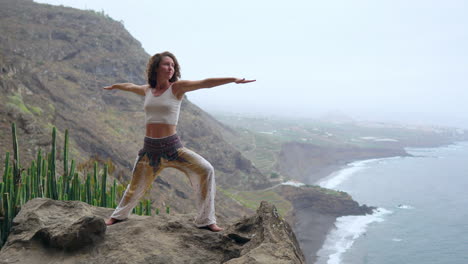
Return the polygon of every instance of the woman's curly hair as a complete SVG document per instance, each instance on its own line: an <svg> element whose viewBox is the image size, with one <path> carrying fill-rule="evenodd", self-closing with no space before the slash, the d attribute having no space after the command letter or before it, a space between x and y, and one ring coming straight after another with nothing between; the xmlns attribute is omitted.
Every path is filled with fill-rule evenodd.
<svg viewBox="0 0 468 264"><path fill-rule="evenodd" d="M181 77L180 70L180 66L176 58L171 52L165 51L165 52L154 54L149 60L147 66L147 71L146 69L148 84L149 84L151 88L155 88L157 84L157 70L159 66L161 59L166 56L171 58L174 62L174 74L170 80L169 80L171 83L176 81Z"/></svg>

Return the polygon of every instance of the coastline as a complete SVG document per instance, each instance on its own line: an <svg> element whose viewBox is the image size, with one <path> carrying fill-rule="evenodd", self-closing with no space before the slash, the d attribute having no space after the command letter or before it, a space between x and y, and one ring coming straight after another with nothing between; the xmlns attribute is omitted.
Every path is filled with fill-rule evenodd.
<svg viewBox="0 0 468 264"><path fill-rule="evenodd" d="M379 216L375 216L375 214L379 215L388 212L384 209L380 208L373 208L361 205L371 209L370 211L354 212L347 212L337 213L341 210L334 212L321 212L309 207L300 205L306 203L302 200L300 204L292 202L295 208L293 219L294 223L293 227L306 259L306 263L310 264L322 263L328 263L321 260L319 253L327 252L326 246L330 235L333 231L337 229L339 220L351 217L351 221L357 222L365 227L369 223L380 220ZM338 177L345 175L344 180L351 176L355 172L364 168L358 167L374 162L382 160L398 158L403 156L393 156L391 157L377 158L362 160L356 160L345 165L328 166L324 171L330 170L332 168L337 168L314 183L318 186L320 182L334 181ZM349 198L358 205L358 201L355 201ZM319 187L327 188L324 185ZM412 156L409 154L406 156Z"/></svg>
<svg viewBox="0 0 468 264"><path fill-rule="evenodd" d="M352 247L354 240L364 234L368 225L375 222L379 222L383 221L382 216L391 212L384 208L375 208L370 214L356 215L348 215L337 217L335 218L327 231L320 249L315 252L313 262L306 261L307 263L314 264L329 264L327 263L339 264L341 255ZM344 181L348 180L354 174L367 168L367 165L391 159L395 159L402 158L402 156L393 156L395 157L378 158L363 160L359 160L349 163L344 167L339 170L332 173L328 176L317 181L316 184L324 188L336 190L339 185Z"/></svg>
<svg viewBox="0 0 468 264"><path fill-rule="evenodd" d="M347 146L339 147L327 147L303 143L294 142L284 143L279 155L277 167L281 174L286 175L290 178L304 183L313 185L318 181L330 176L331 174L347 167L350 163L363 160L382 158L386 158L398 156L412 156L402 148L364 148Z"/></svg>
<svg viewBox="0 0 468 264"><path fill-rule="evenodd" d="M336 217L334 220L333 224L323 225L321 227L329 227L322 244L319 250L315 252L313 260L307 259L308 255L306 255L307 263L321 264L326 263L340 263L340 255L352 247L353 241L348 241L344 243L343 233L340 238L339 233L340 227L342 232L346 228L351 226L356 229L356 222L361 222L360 230L357 230L353 237L353 240L357 239L361 235L365 233L367 225L374 222L379 222L383 221L381 216L392 212L383 208L377 208L371 215L364 215L352 218L348 216ZM392 159L402 158L405 156L393 156L395 157L380 158L352 161L345 166L331 173L327 176L316 181L316 184L322 186L320 187L335 189L341 182L351 177L354 173L364 169L367 164ZM431 150L439 148L453 147L468 142L468 141L458 141L448 144L444 144L436 146L405 147L404 149L408 156L415 157L420 157L411 154L412 150L420 150L424 149ZM296 221L300 224L303 219L297 219ZM335 252L330 248L334 246L336 251ZM332 241L337 244L335 245L331 245ZM351 232L347 232L349 237ZM326 259L324 255L328 256ZM345 246L342 244L348 244ZM302 215L297 216L302 217Z"/></svg>

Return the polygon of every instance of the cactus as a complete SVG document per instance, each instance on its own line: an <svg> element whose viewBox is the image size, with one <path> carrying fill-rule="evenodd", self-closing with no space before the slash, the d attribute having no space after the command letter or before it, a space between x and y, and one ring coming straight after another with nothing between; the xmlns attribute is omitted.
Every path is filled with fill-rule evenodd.
<svg viewBox="0 0 468 264"><path fill-rule="evenodd" d="M51 198L51 191L52 187L51 185L51 181L50 176L51 178L50 172L50 168L49 168L51 163L50 161L51 157L50 153L47 153L47 160L46 165L47 163L47 168L45 171L46 174L45 179L45 197L47 198Z"/></svg>
<svg viewBox="0 0 468 264"><path fill-rule="evenodd" d="M2 240L5 241L8 236L10 230L11 224L12 219L13 219L12 215L13 215L12 205L9 193L4 193L3 195L3 199L4 215L4 219L2 222L3 226L2 235L3 236Z"/></svg>
<svg viewBox="0 0 468 264"><path fill-rule="evenodd" d="M159 215L159 208L156 208L155 210L155 214L158 215Z"/></svg>
<svg viewBox="0 0 468 264"><path fill-rule="evenodd" d="M7 174L8 176L9 165L10 153L8 152L6 152L5 163L3 178L3 182L6 184Z"/></svg>
<svg viewBox="0 0 468 264"><path fill-rule="evenodd" d="M46 159L42 159L42 163L41 182L41 189L40 191L42 195L40 196L43 197L47 197L47 180L47 175L48 167L47 169L48 162L47 164Z"/></svg>
<svg viewBox="0 0 468 264"><path fill-rule="evenodd" d="M86 197L87 193L86 188L86 182L82 183L81 184L81 179L80 182L80 201L84 202L88 201L85 199L87 199Z"/></svg>
<svg viewBox="0 0 468 264"><path fill-rule="evenodd" d="M111 202L110 206L113 208L116 207L116 197L117 183L116 179L114 179L113 184L113 186L111 190Z"/></svg>
<svg viewBox="0 0 468 264"><path fill-rule="evenodd" d="M76 186L76 182L74 178L73 177L71 184L70 192L69 197L70 200L75 200L75 196L76 190L75 192Z"/></svg>
<svg viewBox="0 0 468 264"><path fill-rule="evenodd" d="M120 184L117 186L117 191L116 195L119 197L123 197L125 190L125 186L124 186Z"/></svg>
<svg viewBox="0 0 468 264"><path fill-rule="evenodd" d="M75 173L74 177L75 185L75 189L74 200L82 200L80 199L81 197L80 198L81 190L81 186L79 177L78 173Z"/></svg>
<svg viewBox="0 0 468 264"><path fill-rule="evenodd" d="M9 193L10 195L11 196L14 191L14 185L13 181L12 168L10 168L7 175L7 179L6 183L5 192Z"/></svg>
<svg viewBox="0 0 468 264"><path fill-rule="evenodd" d="M106 185L108 169L108 165L106 163L104 166L104 172L102 177L101 190L101 205L102 207L106 207L107 206L106 203L107 202L106 198Z"/></svg>
<svg viewBox="0 0 468 264"><path fill-rule="evenodd" d="M70 182L71 182L75 173L75 162L73 159L71 162L71 168L70 168L68 176L66 178L66 187L65 187L67 191L69 198L71 195L70 186Z"/></svg>
<svg viewBox="0 0 468 264"><path fill-rule="evenodd" d="M91 177L90 173L87 173L86 182L85 181L86 187L85 186L86 192L86 202L89 204L93 203L92 202L91 181Z"/></svg>
<svg viewBox="0 0 468 264"><path fill-rule="evenodd" d="M3 198L2 197L4 192L5 184L6 183L0 182L0 216L2 213L2 206L1 202Z"/></svg>
<svg viewBox="0 0 468 264"><path fill-rule="evenodd" d="M51 198L56 200L57 199L58 199L57 187L56 178L56 133L56 129L57 128L53 127L52 134L52 146L50 162L49 168L50 170L51 190Z"/></svg>
<svg viewBox="0 0 468 264"><path fill-rule="evenodd" d="M170 212L170 207L168 206L166 206L166 213L169 214Z"/></svg>
<svg viewBox="0 0 468 264"><path fill-rule="evenodd" d="M37 190L37 196L35 197L41 197L43 196L42 191L41 178L42 180L42 162L41 149L39 149L37 155L36 161L37 165L36 170L36 183L35 183Z"/></svg>
<svg viewBox="0 0 468 264"><path fill-rule="evenodd" d="M19 207L22 193L23 187L24 186L20 183L21 184L17 185L15 190L14 195L11 195L11 204L13 212L13 218L15 214L16 216L16 212L19 211Z"/></svg>
<svg viewBox="0 0 468 264"><path fill-rule="evenodd" d="M6 198L8 198L5 196L9 193L2 193L0 196L2 197L1 201L0 208L2 208L2 212L1 216L2 216L0 223L0 234L1 232L0 241L1 243L5 243L3 242L7 240L6 239L8 230L7 216L8 218L8 210ZM0 245L4 245L2 244L0 244Z"/></svg>
<svg viewBox="0 0 468 264"><path fill-rule="evenodd" d="M13 168L13 172L14 184L17 185L19 184L21 179L19 178L21 177L20 172L20 159L19 154L17 137L16 132L16 124L14 123L12 123L12 133L13 145L14 155Z"/></svg>
<svg viewBox="0 0 468 264"><path fill-rule="evenodd" d="M97 177L98 175L98 166L97 162L94 162L93 178L94 182L94 189L93 193L94 198L98 199L99 195L99 186ZM96 205L97 207L97 204Z"/></svg>
<svg viewBox="0 0 468 264"><path fill-rule="evenodd" d="M37 197L37 194L36 194L38 187L37 189L36 182L36 164L34 160L31 162L31 166L28 170L28 171L30 175L30 183L28 183L28 184L30 191L30 198L32 199Z"/></svg>
<svg viewBox="0 0 468 264"><path fill-rule="evenodd" d="M26 184L25 189L25 195L24 200L26 201L30 199L32 195L31 188L31 179L32 175L31 171L32 171L30 167L27 171L25 180Z"/></svg>
<svg viewBox="0 0 468 264"><path fill-rule="evenodd" d="M2 244L3 245L2 233L5 213L4 214L3 203L3 198L4 188L5 184L2 182L0 182L0 248Z"/></svg>
<svg viewBox="0 0 468 264"><path fill-rule="evenodd" d="M66 129L65 132L64 146L63 155L63 160L64 174L63 172L64 178L67 176L68 176L68 144L69 140L68 129Z"/></svg>
<svg viewBox="0 0 468 264"><path fill-rule="evenodd" d="M71 191L70 199L73 200L80 200L80 183L78 175L78 173L75 173L73 177Z"/></svg>
<svg viewBox="0 0 468 264"><path fill-rule="evenodd" d="M138 215L142 215L143 213L143 202L141 201L139 201L137 208L137 213Z"/></svg>
<svg viewBox="0 0 468 264"><path fill-rule="evenodd" d="M150 200L145 200L145 215L150 216L151 216L151 204Z"/></svg>

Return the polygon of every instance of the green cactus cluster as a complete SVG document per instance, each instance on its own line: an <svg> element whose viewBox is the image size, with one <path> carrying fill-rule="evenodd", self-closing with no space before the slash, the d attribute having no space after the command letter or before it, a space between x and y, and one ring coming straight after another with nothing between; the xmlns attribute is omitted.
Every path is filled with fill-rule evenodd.
<svg viewBox="0 0 468 264"><path fill-rule="evenodd" d="M57 177L56 162L56 136L57 132L55 127L53 127L52 134L52 145L51 152L44 154L39 150L35 159L28 168L20 166L17 135L16 134L16 126L13 122L12 127L13 153L13 160L10 160L10 153L6 152L4 163L3 177L0 181L0 249L6 241L11 228L13 219L17 214L26 202L34 198L49 198L57 200L73 200L82 201L95 206L114 208L117 206L116 200L121 197L125 187L114 179L113 183L109 189L107 185L108 171L108 166L106 163L102 171L99 170L98 162L94 162L93 174L87 173L86 178L78 172L75 167L76 165L74 159L69 162L68 139L68 130L65 131L63 155L63 173ZM151 215L151 200L142 200L132 212L141 215ZM160 211L156 209L156 215Z"/></svg>

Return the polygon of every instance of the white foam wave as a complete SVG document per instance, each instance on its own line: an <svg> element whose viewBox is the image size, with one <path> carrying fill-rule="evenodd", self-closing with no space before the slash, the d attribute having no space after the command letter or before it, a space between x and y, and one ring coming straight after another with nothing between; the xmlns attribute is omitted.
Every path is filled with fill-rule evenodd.
<svg viewBox="0 0 468 264"><path fill-rule="evenodd" d="M319 260L318 258L318 263L336 264L340 264L342 256L353 244L356 239L365 234L367 228L371 223L384 221L383 216L393 212L382 208L377 208L372 215L356 216L345 216L337 218L335 225L337 227L328 234L323 247L318 252Z"/></svg>
<svg viewBox="0 0 468 264"><path fill-rule="evenodd" d="M363 167L353 166L355 167L351 167L343 169L337 172L331 174L328 178L324 180L319 182L318 185L324 188L333 189L335 188L347 179L352 175L358 171L359 171L365 168Z"/></svg>
<svg viewBox="0 0 468 264"><path fill-rule="evenodd" d="M317 183L320 187L331 189L335 189L339 185L346 180L351 176L357 172L367 168L370 163L378 162L382 162L391 159L395 159L395 156L391 158L372 159L353 162L348 164L348 167L330 174L329 176L322 180ZM396 157L397 159L401 157Z"/></svg>
<svg viewBox="0 0 468 264"><path fill-rule="evenodd" d="M414 207L409 205L401 204L400 203L397 207L397 208L404 209L414 209Z"/></svg>
<svg viewBox="0 0 468 264"><path fill-rule="evenodd" d="M400 238L393 238L392 241L396 242L400 242L404 240Z"/></svg>
<svg viewBox="0 0 468 264"><path fill-rule="evenodd" d="M289 180L289 181L281 183L281 185L289 185L293 186L298 187L304 186L305 184L301 182L292 180Z"/></svg>

